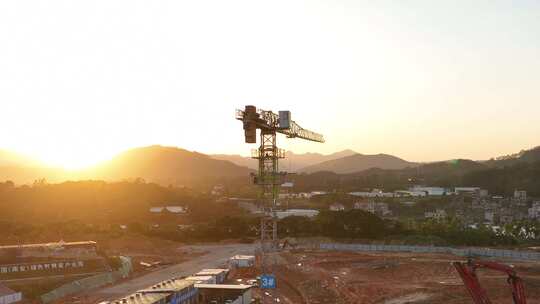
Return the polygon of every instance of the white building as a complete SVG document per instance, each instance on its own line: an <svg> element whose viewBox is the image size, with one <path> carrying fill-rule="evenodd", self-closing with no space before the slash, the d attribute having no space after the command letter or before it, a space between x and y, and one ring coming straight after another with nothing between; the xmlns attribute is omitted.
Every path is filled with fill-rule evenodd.
<svg viewBox="0 0 540 304"><path fill-rule="evenodd" d="M341 211L345 210L345 206L339 203L335 203L331 205L330 204L329 210L332 211Z"/></svg>
<svg viewBox="0 0 540 304"><path fill-rule="evenodd" d="M369 202L355 202L353 208L356 209L361 210L372 213L374 214L376 209L375 206L375 202L371 201Z"/></svg>
<svg viewBox="0 0 540 304"><path fill-rule="evenodd" d="M481 197L485 197L489 196L489 194L488 190L484 189L481 189L478 191L478 195Z"/></svg>
<svg viewBox="0 0 540 304"><path fill-rule="evenodd" d="M195 284L216 284L216 280L215 277L211 276L190 276L185 278L184 279L184 280L192 282Z"/></svg>
<svg viewBox="0 0 540 304"><path fill-rule="evenodd" d="M445 195L449 192L451 192L446 189L441 187L429 187L419 186L415 186L411 188L410 187L409 191L414 192L423 192L427 194L425 195L432 196L441 196Z"/></svg>
<svg viewBox="0 0 540 304"><path fill-rule="evenodd" d="M353 208L356 209L363 210L367 212L381 216L388 216L392 214L388 207L388 204L386 203L370 201L371 202L357 202L355 203Z"/></svg>
<svg viewBox="0 0 540 304"><path fill-rule="evenodd" d="M528 214L529 218L534 219L539 219L540 217L540 201L536 201L538 202L534 202L531 208L528 209Z"/></svg>
<svg viewBox="0 0 540 304"><path fill-rule="evenodd" d="M251 255L235 255L229 259L229 264L234 267L242 268L247 267L251 267L255 265L255 256Z"/></svg>
<svg viewBox="0 0 540 304"><path fill-rule="evenodd" d="M401 204L406 206L411 207L417 204L416 202L412 201L403 201L405 202L401 202Z"/></svg>
<svg viewBox="0 0 540 304"><path fill-rule="evenodd" d="M282 219L291 216L313 217L317 216L319 214L319 210L308 209L287 209L289 210L280 211L276 211L276 216L280 219Z"/></svg>
<svg viewBox="0 0 540 304"><path fill-rule="evenodd" d="M527 200L527 192L523 190L515 190L514 193L514 199L520 200L524 201Z"/></svg>
<svg viewBox="0 0 540 304"><path fill-rule="evenodd" d="M0 284L0 304L7 304L16 303L22 300L22 293L20 292L16 292L5 286Z"/></svg>
<svg viewBox="0 0 540 304"><path fill-rule="evenodd" d="M424 191L414 191L402 190L398 190L394 192L395 195L393 196L398 197L423 197L427 196L427 193Z"/></svg>
<svg viewBox="0 0 540 304"><path fill-rule="evenodd" d="M229 269L204 269L193 275L196 276L210 276L215 277L215 281L218 285L224 282L229 272Z"/></svg>
<svg viewBox="0 0 540 304"><path fill-rule="evenodd" d="M484 212L484 220L492 224L495 222L495 212L490 210L488 210Z"/></svg>
<svg viewBox="0 0 540 304"><path fill-rule="evenodd" d="M439 221L445 220L447 218L447 214L445 210L443 209L438 209L434 212L430 212L432 211L425 212L425 218L434 220Z"/></svg>
<svg viewBox="0 0 540 304"><path fill-rule="evenodd" d="M479 187L455 187L454 190L455 194L464 194L479 195L481 190L481 188Z"/></svg>
<svg viewBox="0 0 540 304"><path fill-rule="evenodd" d="M165 211L168 212L176 214L183 214L187 212L187 208L183 206L169 206L161 207L163 206L160 206L156 207L151 207L149 210L149 212L154 213L164 213Z"/></svg>
<svg viewBox="0 0 540 304"><path fill-rule="evenodd" d="M225 191L225 187L223 185L219 184L214 186L211 191L211 195L218 196L222 195Z"/></svg>
<svg viewBox="0 0 540 304"><path fill-rule="evenodd" d="M391 192L383 192L382 190L378 189L374 189L370 192L350 192L349 195L366 198L388 198L395 197L395 194Z"/></svg>
<svg viewBox="0 0 540 304"><path fill-rule="evenodd" d="M297 195L297 198L305 198L309 199L311 196L311 194L306 192L303 192L295 194Z"/></svg>

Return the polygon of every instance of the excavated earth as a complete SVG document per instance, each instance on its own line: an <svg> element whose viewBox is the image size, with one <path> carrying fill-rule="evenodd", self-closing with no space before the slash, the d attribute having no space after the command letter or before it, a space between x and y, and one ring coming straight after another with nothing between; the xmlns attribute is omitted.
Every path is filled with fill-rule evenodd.
<svg viewBox="0 0 540 304"><path fill-rule="evenodd" d="M472 300L450 262L462 260L464 258L449 255L433 254L391 253L366 253L303 251L293 251L280 254L279 265L274 267L273 272L277 275L278 288L274 290L255 289L254 295L282 303L367 303L380 304L431 303L471 304ZM510 288L504 274L486 270L480 270L479 275L482 283L493 303L512 303ZM514 265L519 275L524 279L528 303L540 303L540 263L505 261L500 262ZM236 270L231 280L238 282L255 278L261 271L257 268Z"/></svg>

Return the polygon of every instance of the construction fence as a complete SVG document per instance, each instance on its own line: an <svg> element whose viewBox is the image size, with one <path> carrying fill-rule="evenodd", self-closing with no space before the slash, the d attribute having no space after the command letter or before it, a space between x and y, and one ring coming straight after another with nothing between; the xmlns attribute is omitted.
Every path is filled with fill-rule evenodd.
<svg viewBox="0 0 540 304"><path fill-rule="evenodd" d="M328 243L319 243L319 249L324 250L349 251L376 251L399 252L428 253L452 254L457 256L470 257L482 257L499 258L519 260L540 261L540 252L496 249L484 248L455 248L449 247L427 246L388 245L356 244Z"/></svg>
<svg viewBox="0 0 540 304"><path fill-rule="evenodd" d="M129 257L120 256L121 266L118 270L104 273L102 273L77 280L71 282L63 285L41 296L42 303L48 303L64 297L73 294L111 284L123 278L127 278L132 270L132 263Z"/></svg>

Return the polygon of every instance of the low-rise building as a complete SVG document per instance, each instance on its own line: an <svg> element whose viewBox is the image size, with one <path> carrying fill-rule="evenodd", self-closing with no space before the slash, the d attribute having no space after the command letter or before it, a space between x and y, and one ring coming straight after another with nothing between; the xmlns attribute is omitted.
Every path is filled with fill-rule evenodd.
<svg viewBox="0 0 540 304"><path fill-rule="evenodd" d="M174 214L183 214L187 212L187 208L183 206L172 205L170 206L162 206L150 207L149 212L156 214L160 214L168 212Z"/></svg>
<svg viewBox="0 0 540 304"><path fill-rule="evenodd" d="M190 276L183 279L194 283L195 284L216 284L215 277L211 276Z"/></svg>
<svg viewBox="0 0 540 304"><path fill-rule="evenodd" d="M446 220L447 216L447 212L443 209L435 209L437 210L433 212L431 211L425 212L425 218L428 219L432 219L437 221L441 221Z"/></svg>
<svg viewBox="0 0 540 304"><path fill-rule="evenodd" d="M532 204L531 208L528 209L528 217L531 219L539 219L540 217L540 201L537 201Z"/></svg>
<svg viewBox="0 0 540 304"><path fill-rule="evenodd" d="M446 193L451 191L441 187L431 187L419 186L415 186L409 189L410 192L423 192L427 194L425 195L432 196L442 196L448 194Z"/></svg>
<svg viewBox="0 0 540 304"><path fill-rule="evenodd" d="M103 257L98 254L97 244L93 241L71 242L65 242L61 241L56 243L10 245L0 246L0 280L21 279L27 277L42 277L105 271L108 267Z"/></svg>
<svg viewBox="0 0 540 304"><path fill-rule="evenodd" d="M454 189L454 193L460 195L467 195L480 196L480 193L482 189L479 187L455 187Z"/></svg>
<svg viewBox="0 0 540 304"><path fill-rule="evenodd" d="M276 216L280 219L282 219L291 216L311 217L315 217L319 214L319 210L309 209L287 209L289 210L280 211L276 211Z"/></svg>
<svg viewBox="0 0 540 304"><path fill-rule="evenodd" d="M391 198L396 196L396 194L392 192L382 192L384 191L377 189L375 189L370 192L350 192L349 195L366 198Z"/></svg>
<svg viewBox="0 0 540 304"><path fill-rule="evenodd" d="M198 290L193 282L183 279L172 279L161 282L122 298L107 303L113 304L191 304L198 303Z"/></svg>
<svg viewBox="0 0 540 304"><path fill-rule="evenodd" d="M389 210L387 203L370 201L368 202L356 202L354 205L354 209L364 210L364 211L381 216L389 216L393 213Z"/></svg>
<svg viewBox="0 0 540 304"><path fill-rule="evenodd" d="M523 190L515 190L514 193L514 199L524 201L528 200L527 199L527 192Z"/></svg>
<svg viewBox="0 0 540 304"><path fill-rule="evenodd" d="M489 195L489 191L485 189L480 189L478 192L479 197L488 197Z"/></svg>
<svg viewBox="0 0 540 304"><path fill-rule="evenodd" d="M8 304L20 302L22 299L22 293L20 292L13 291L13 290L1 284L0 285L0 304Z"/></svg>
<svg viewBox="0 0 540 304"><path fill-rule="evenodd" d="M242 268L247 267L251 267L255 265L255 256L251 255L235 255L229 259L229 264L234 267Z"/></svg>
<svg viewBox="0 0 540 304"><path fill-rule="evenodd" d="M405 201L401 202L401 204L406 206L409 207L415 206L417 203L413 201Z"/></svg>
<svg viewBox="0 0 540 304"><path fill-rule="evenodd" d="M220 184L218 184L213 187L211 191L211 195L216 196L220 196L224 194L225 190L225 189L224 185Z"/></svg>
<svg viewBox="0 0 540 304"><path fill-rule="evenodd" d="M503 225L505 224L509 224L513 223L515 219L513 214L501 214L500 217L499 223Z"/></svg>
<svg viewBox="0 0 540 304"><path fill-rule="evenodd" d="M229 272L229 269L204 269L195 274L195 276L212 276L216 278L216 284L220 284L224 282Z"/></svg>
<svg viewBox="0 0 540 304"><path fill-rule="evenodd" d="M246 285L242 284L238 285L224 284L195 284L195 286L198 290L199 294L199 303L219 303L242 304L248 304L252 303L252 293L251 291L253 287L252 285Z"/></svg>
<svg viewBox="0 0 540 304"><path fill-rule="evenodd" d="M345 210L345 206L342 204L338 203L334 203L329 206L329 210L332 211L341 211Z"/></svg>
<svg viewBox="0 0 540 304"><path fill-rule="evenodd" d="M394 197L423 197L427 196L427 193L423 191L417 191L401 190L397 190L395 191L394 192Z"/></svg>
<svg viewBox="0 0 540 304"><path fill-rule="evenodd" d="M494 211L490 210L486 210L484 213L484 221L490 224L494 224L496 222L495 213Z"/></svg>

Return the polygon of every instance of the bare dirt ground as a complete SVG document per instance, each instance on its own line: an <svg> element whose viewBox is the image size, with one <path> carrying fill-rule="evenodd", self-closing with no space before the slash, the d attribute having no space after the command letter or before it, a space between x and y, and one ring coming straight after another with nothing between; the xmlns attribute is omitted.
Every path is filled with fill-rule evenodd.
<svg viewBox="0 0 540 304"><path fill-rule="evenodd" d="M339 252L296 251L281 254L282 265L277 266L274 271L278 280L278 289L274 291L255 289L255 295L267 298L279 298L281 303L345 303L388 304L423 303L435 303L470 304L472 301L456 272L450 262L464 259L449 255L398 253L361 253ZM493 303L512 303L510 288L506 281L506 276L496 272L480 270L479 275L482 283ZM505 263L515 265L517 272L525 280L528 303L540 303L540 263L518 263L509 261ZM253 268L236 271L230 281L251 279L257 276L260 270Z"/></svg>

